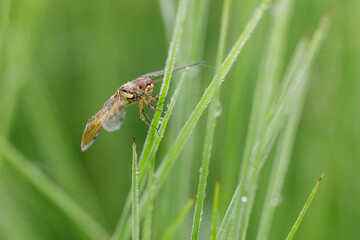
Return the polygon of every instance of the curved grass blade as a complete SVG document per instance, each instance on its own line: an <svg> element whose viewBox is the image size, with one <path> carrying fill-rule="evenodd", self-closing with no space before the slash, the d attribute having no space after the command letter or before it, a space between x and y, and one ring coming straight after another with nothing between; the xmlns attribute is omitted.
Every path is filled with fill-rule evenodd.
<svg viewBox="0 0 360 240"><path fill-rule="evenodd" d="M240 192L237 203L236 210L237 217L235 218L236 222L233 226L236 231L236 236L239 238L245 239L250 216L256 193L256 189L258 178L258 174L268 155L281 129L290 108L294 104L294 100L302 91L306 85L306 76L314 60L328 29L330 20L328 16L325 16L322 20L310 43L303 60L294 78L287 84L283 84L280 88L278 93L267 111L264 121L265 124L261 126L261 131L257 141L251 148L252 149L248 156L250 165L245 172L245 176L242 181L239 182ZM247 201L241 201L244 197Z"/></svg>
<svg viewBox="0 0 360 240"><path fill-rule="evenodd" d="M159 102L157 106L157 110L163 110L163 107L169 84L173 67L175 63L176 54L180 44L183 28L188 6L188 0L179 0L179 5L176 17L174 29L166 63L164 78L161 88L160 93L160 97ZM150 127L140 158L139 163L140 167L139 182L141 187L146 171L144 171L151 159L152 150L154 149L153 145L156 137L156 130ZM124 229L126 225L130 215L130 201L128 196L126 203L119 220L116 226L112 239L123 239L122 234L124 234ZM152 125L158 127L161 113L161 111L157 111L154 116L152 123Z"/></svg>
<svg viewBox="0 0 360 240"><path fill-rule="evenodd" d="M164 183L167 176L171 168L175 162L181 150L203 112L215 93L217 89L225 78L232 65L241 51L262 17L264 12L266 9L268 0L264 0L254 12L247 24L243 32L239 37L228 54L220 69L213 79L187 121L176 138L175 142L170 149L161 162L161 164L157 170L155 175L157 179L157 184L153 187L154 195L158 195L157 194ZM149 204L147 193L145 192L140 203L140 217L142 216L143 208ZM126 238L127 234L123 234L123 239ZM129 223L125 223L125 227Z"/></svg>
<svg viewBox="0 0 360 240"><path fill-rule="evenodd" d="M99 239L108 239L109 235L102 227L99 223L98 223L65 192L50 180L47 176L32 165L30 161L25 158L20 152L8 143L2 136L0 139L0 150L9 164L13 167L31 183L36 188L51 201L71 219L84 233L88 235L90 239L98 240Z"/></svg>
<svg viewBox="0 0 360 240"><path fill-rule="evenodd" d="M292 109L289 117L282 132L277 148L276 156L275 156L271 174L264 203L264 207L262 212L257 236L257 240L267 240L270 229L272 220L275 210L279 203L280 199L281 191L289 163L298 124L300 120L303 105L307 88L299 95L300 99L295 101L297 104ZM301 62L305 52L308 40L303 38L298 45L293 62L288 66L291 66L286 74L286 75L293 76L299 63Z"/></svg>
<svg viewBox="0 0 360 240"><path fill-rule="evenodd" d="M317 182L308 199L300 213L297 219L287 237L286 240L291 240L296 232L306 212L312 201L313 197L314 197L320 183L324 175L323 173Z"/></svg>

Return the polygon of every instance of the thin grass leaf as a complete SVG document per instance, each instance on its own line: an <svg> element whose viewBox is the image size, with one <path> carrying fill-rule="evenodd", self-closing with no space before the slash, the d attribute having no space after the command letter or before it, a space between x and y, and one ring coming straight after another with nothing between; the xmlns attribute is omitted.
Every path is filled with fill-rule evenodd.
<svg viewBox="0 0 360 240"><path fill-rule="evenodd" d="M20 152L9 144L2 136L0 139L0 150L9 164L13 167L24 177L37 189L57 206L61 210L91 239L108 239L109 235L100 224L95 221L92 217L65 192L55 184L42 172L31 164L29 160L22 156Z"/></svg>
<svg viewBox="0 0 360 240"><path fill-rule="evenodd" d="M264 203L264 207L262 212L257 236L257 240L267 239L270 229L274 212L280 202L281 196L281 191L289 163L298 124L300 120L303 105L305 98L306 87L301 95L299 95L300 99L294 101L296 103L292 108L289 118L288 118L279 140L270 178ZM285 74L293 77L297 67L302 60L303 59L307 44L307 39L302 39L298 45L293 61L290 65L289 72Z"/></svg>
<svg viewBox="0 0 360 240"><path fill-rule="evenodd" d="M150 240L151 238L151 227L153 211L153 207L154 205L152 189L154 184L154 159L150 165L150 169L148 175L147 187L147 191L149 194L149 203L147 207L145 218L143 226L143 230L142 239L145 240Z"/></svg>
<svg viewBox="0 0 360 240"><path fill-rule="evenodd" d="M163 81L160 92L159 96L160 96L159 102L157 106L157 110L152 121L152 125L158 127L161 113L169 85L170 80L173 67L175 63L176 54L180 44L183 28L188 6L188 0L179 0L179 5L176 17L174 29L166 63L165 71ZM152 151L154 155L156 151L154 145L156 137L155 135L156 131L150 127L147 137L144 144L142 152L140 158L140 171L139 178L140 188L142 185L142 183L147 171L145 170L151 159ZM122 235L130 215L130 202L128 197L125 205L112 237L112 239L123 239ZM165 130L166 125L165 123L164 130ZM160 138L158 141L162 140Z"/></svg>
<svg viewBox="0 0 360 240"><path fill-rule="evenodd" d="M220 228L217 234L217 239L226 239L230 232L229 232L231 228L234 215L234 211L237 199L238 199L239 195L239 184L238 186L229 205L226 213L224 217ZM298 66L302 64L304 54L305 46L306 45L301 44L300 45L297 49L286 72L283 82L289 83L294 77L297 72L298 68ZM245 200L245 198L242 199Z"/></svg>
<svg viewBox="0 0 360 240"><path fill-rule="evenodd" d="M287 237L286 240L291 240L295 234L303 218L304 217L307 210L311 203L321 181L324 175L322 174L318 181L317 182L308 199L300 213L297 219Z"/></svg>
<svg viewBox="0 0 360 240"><path fill-rule="evenodd" d="M154 179L154 170L155 172L154 166L155 154L159 146L160 142L162 138L158 136L157 136L154 143L152 151L151 156L152 161L150 165L150 171L148 176L147 191L148 193L149 191L149 203L147 207L148 208L144 225L144 233L143 238L144 240L149 239L150 239L151 233L151 221L153 206L153 201L154 195L153 191ZM167 111L163 119L163 121L159 130L160 136L164 134L166 127L172 112L178 96L181 91L184 81L187 72L183 72L180 80L171 99L170 103L168 106ZM146 167L143 171L147 171Z"/></svg>
<svg viewBox="0 0 360 240"><path fill-rule="evenodd" d="M187 72L183 72L182 76L179 82L171 99L171 101L168 108L159 131L160 132L160 136L162 136L165 130L170 117L174 107L179 94L180 94L185 79L186 73ZM152 154L152 159L154 159L156 150L158 149L160 142L162 138L161 137L157 137L154 144ZM127 236L130 232L131 227L129 223L129 221L125 226L125 222L123 223L124 225L123 236ZM131 196L130 194L125 204L124 210L122 211L127 211L130 209L131 205ZM143 208L147 209L150 207L148 206L152 204L152 198L157 193L150 193L152 194L147 201L148 205L147 205ZM139 182L140 190L142 185L142 179L144 182L144 178L139 178ZM145 210L141 212L140 213L140 218L145 215L144 214ZM147 199L147 191L142 198L143 199ZM145 167L143 171L148 171L148 167ZM130 210L129 212L126 218L130 217ZM155 190L152 186L151 191ZM122 219L121 219L121 221L126 221Z"/></svg>
<svg viewBox="0 0 360 240"><path fill-rule="evenodd" d="M156 172L156 174L158 181L158 188L162 185L166 177L174 163L179 153L192 131L203 112L215 93L216 89L220 86L222 82L225 78L232 65L253 31L257 25L267 7L268 0L264 0L260 5L255 11L252 16L245 28L243 32L239 37L223 63L219 72L215 76L202 97L186 123L185 124L178 135L174 143L162 161L161 164Z"/></svg>
<svg viewBox="0 0 360 240"><path fill-rule="evenodd" d="M139 240L139 234L140 226L139 228L140 223L139 218L139 201L138 178L138 174L137 157L136 150L135 137L134 139L133 146L132 167L132 217L132 239L135 240Z"/></svg>
<svg viewBox="0 0 360 240"><path fill-rule="evenodd" d="M246 232L253 204L255 198L258 178L258 174L268 155L282 127L284 120L288 113L290 108L294 103L294 99L298 99L297 96L302 93L302 89L306 86L306 75L315 58L329 25L329 17L324 17L320 25L310 43L302 63L299 67L297 72L289 86L287 84L283 84L279 90L279 92L265 115L264 124L259 134L257 142L253 145L248 162L251 163L245 176L239 184L240 193L238 197L236 212L237 216L235 225L233 225L236 230L236 235L242 239L246 238Z"/></svg>
<svg viewBox="0 0 360 240"><path fill-rule="evenodd" d="M220 179L217 179L215 185L214 196L213 205L212 216L211 229L211 233L210 240L215 240L216 238L216 232L218 213L219 202L220 190Z"/></svg>
<svg viewBox="0 0 360 240"><path fill-rule="evenodd" d="M175 234L179 227L182 223L187 214L193 205L195 201L195 197L191 197L193 198L190 198L173 222L169 224L169 226L160 239L164 240L168 240L171 239L174 234Z"/></svg>
<svg viewBox="0 0 360 240"><path fill-rule="evenodd" d="M166 63L164 76L160 91L158 104L157 106L157 110L152 121L152 125L158 128L161 114L169 86L173 68L175 63L176 55L178 49L180 44L183 28L184 23L188 6L188 0L180 0L179 4L175 25ZM150 127L149 132L144 145L140 160L140 169L144 169L144 166L149 163L149 158L154 141L156 133L155 129ZM141 172L140 176L143 174Z"/></svg>
<svg viewBox="0 0 360 240"><path fill-rule="evenodd" d="M291 11L292 1L284 0L280 0L276 7L276 11L273 28L270 33L269 42L262 66L259 72L259 76L256 87L254 97L250 119L250 123L246 141L243 160L241 164L239 179L239 183L245 181L247 172L251 166L251 155L254 149L255 144L259 141L258 137L259 137L265 114L273 96L278 82L280 78L280 74L282 65L282 61L285 49L285 38L287 30L288 21ZM240 227L240 217L236 219L234 226L236 234L236 239L239 239L240 235L240 230L245 227ZM243 188L240 188L240 192L242 192ZM237 205L241 205L240 201Z"/></svg>
<svg viewBox="0 0 360 240"><path fill-rule="evenodd" d="M198 237L203 209L203 206L206 193L206 188L207 178L208 174L212 148L214 139L214 135L216 124L216 119L219 115L220 110L219 107L221 103L219 102L220 88L218 88L210 105L208 115L206 130L205 134L204 143L202 162L199 180L193 223L191 237L192 240L198 239ZM219 71L222 62L224 57L224 51L227 32L231 5L231 0L226 0L223 4L222 18L221 23L220 32L220 36L217 54L216 71Z"/></svg>
<svg viewBox="0 0 360 240"><path fill-rule="evenodd" d="M234 194L230 203L223 219L220 227L217 232L216 239L217 240L223 240L227 239L229 234L230 234L233 220L234 216L235 208L237 199L239 195L239 185L236 189Z"/></svg>
<svg viewBox="0 0 360 240"><path fill-rule="evenodd" d="M222 65L218 73L214 77L214 78L208 87L186 123L181 130L172 146L161 162L161 164L156 172L157 183L153 190L156 196L163 185L168 174L171 168L175 162L181 150L203 112L215 93L217 89L222 83L231 67L255 28L262 17L264 12L267 8L268 0L264 0L254 12L246 26L243 32L239 37L233 46ZM147 193L145 192L140 203L140 217L141 217L145 207L149 204ZM129 232L123 235L123 239L125 239Z"/></svg>

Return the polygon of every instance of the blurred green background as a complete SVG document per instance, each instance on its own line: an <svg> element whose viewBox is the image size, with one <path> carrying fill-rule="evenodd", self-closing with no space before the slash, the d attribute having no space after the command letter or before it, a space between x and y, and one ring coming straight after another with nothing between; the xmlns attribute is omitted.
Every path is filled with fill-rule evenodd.
<svg viewBox="0 0 360 240"><path fill-rule="evenodd" d="M110 233L114 230L131 185L131 144L135 135L139 155L149 127L139 120L137 104L128 107L126 119L120 130L110 134L104 131L86 152L81 152L80 141L86 122L122 84L141 75L164 67L177 3L172 1L118 1L0 0L0 134L4 137L39 169L69 194L73 198ZM360 173L360 67L360 3L356 0L343 1L303 0L295 2L288 35L284 63L286 67L297 43L302 36L313 32L322 16L330 11L333 15L330 32L312 69L311 82L283 191L281 203L276 212L269 239L284 239L289 231L318 177L325 172L325 177L306 216L296 235L296 239L360 239ZM221 178L220 217L224 215L237 183L255 83L276 5L271 5L226 79L221 90L222 115L218 118L200 235L200 239L208 239L214 183L217 176ZM86 235L0 155L0 239L87 239ZM161 159L213 77L220 22L222 2L212 0L200 6L197 1L191 1L176 66L204 60L208 66L200 66L190 71L157 155ZM196 193L206 119L202 117L156 201L153 222L153 239L157 239L191 196ZM258 2L246 0L233 2L226 52L231 47ZM247 239L255 239L272 162L272 154L263 168ZM188 239L191 231L192 212L177 233L176 239ZM170 95L180 75L174 72Z"/></svg>

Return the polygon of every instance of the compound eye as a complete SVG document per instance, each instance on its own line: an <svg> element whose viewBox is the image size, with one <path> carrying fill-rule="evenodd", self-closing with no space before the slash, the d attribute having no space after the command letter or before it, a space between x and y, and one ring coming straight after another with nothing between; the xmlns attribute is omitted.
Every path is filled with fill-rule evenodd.
<svg viewBox="0 0 360 240"><path fill-rule="evenodd" d="M138 83L138 87L143 90L143 88L144 90L147 85L147 80L143 79L144 80L140 80Z"/></svg>

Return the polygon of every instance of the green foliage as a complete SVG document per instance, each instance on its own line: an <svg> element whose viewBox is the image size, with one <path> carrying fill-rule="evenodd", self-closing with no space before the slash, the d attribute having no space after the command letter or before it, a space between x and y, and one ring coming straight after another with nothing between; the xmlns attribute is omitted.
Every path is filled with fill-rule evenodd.
<svg viewBox="0 0 360 240"><path fill-rule="evenodd" d="M298 213L310 183L323 171L328 177L297 233L296 239L356 239L360 237L350 223L360 221L360 212L355 206L359 202L358 183L360 129L359 86L360 34L356 32L360 7L356 2L343 3L322 0L288 1L284 0L242 1L185 0L175 1L145 1L140 4L134 2L92 1L2 0L0 7L0 239L76 239L129 239L133 233L133 239L284 239ZM126 119L120 130L112 133L103 132L87 152L81 152L80 139L87 120L119 86L141 74L165 68L164 80L157 85L153 93L160 96L157 112L145 109L160 134L140 121L137 105L127 107ZM288 236L294 236L316 190L317 185ZM322 15L332 9L334 15L331 28L326 39L329 17L325 17L318 29L314 31ZM205 64L178 72L172 72L173 68L205 60ZM137 146L143 148L137 162L135 148L131 151L130 145L135 135ZM219 177L221 182L212 187Z"/></svg>

